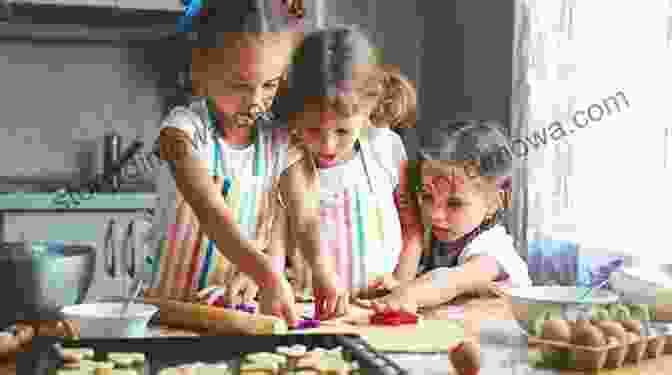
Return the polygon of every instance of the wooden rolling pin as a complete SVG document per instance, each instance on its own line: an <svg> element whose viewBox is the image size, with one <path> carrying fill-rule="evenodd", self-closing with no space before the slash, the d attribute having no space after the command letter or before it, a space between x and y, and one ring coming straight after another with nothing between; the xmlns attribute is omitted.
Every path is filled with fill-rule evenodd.
<svg viewBox="0 0 672 375"><path fill-rule="evenodd" d="M652 309L655 320L660 321L672 321L672 304L657 304L648 306Z"/></svg>
<svg viewBox="0 0 672 375"><path fill-rule="evenodd" d="M190 329L207 332L208 334L225 335L235 334L252 335L286 334L288 330L287 323L283 320L273 316L254 314L200 304L189 303L170 300L150 298L143 298L144 303L154 305L159 308L159 322L164 325L177 328Z"/></svg>

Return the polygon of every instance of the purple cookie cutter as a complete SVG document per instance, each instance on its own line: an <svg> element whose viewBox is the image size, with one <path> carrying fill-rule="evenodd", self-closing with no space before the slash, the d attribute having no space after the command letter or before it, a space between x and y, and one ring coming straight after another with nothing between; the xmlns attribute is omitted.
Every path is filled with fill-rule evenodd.
<svg viewBox="0 0 672 375"><path fill-rule="evenodd" d="M303 320L300 320L295 328L296 329L304 329L319 328L320 326L320 322L319 320L311 319L307 319Z"/></svg>
<svg viewBox="0 0 672 375"><path fill-rule="evenodd" d="M256 306L249 304L239 304L235 305L231 304L224 304L222 307L226 309L233 309L250 313L254 313L256 310Z"/></svg>

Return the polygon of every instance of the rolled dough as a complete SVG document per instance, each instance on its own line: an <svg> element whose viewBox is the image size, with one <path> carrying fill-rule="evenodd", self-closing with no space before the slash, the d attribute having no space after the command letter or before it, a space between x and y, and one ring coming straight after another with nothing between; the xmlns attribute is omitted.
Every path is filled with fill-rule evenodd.
<svg viewBox="0 0 672 375"><path fill-rule="evenodd" d="M396 327L382 326L373 326L368 323L369 316L373 312L359 308L352 308L351 313L346 317L332 321L322 322L321 328L304 330L290 331L289 334L354 334L359 335L377 351L386 352L424 353L447 352L460 342L465 339L464 320L432 319L421 319L418 325L404 325Z"/></svg>

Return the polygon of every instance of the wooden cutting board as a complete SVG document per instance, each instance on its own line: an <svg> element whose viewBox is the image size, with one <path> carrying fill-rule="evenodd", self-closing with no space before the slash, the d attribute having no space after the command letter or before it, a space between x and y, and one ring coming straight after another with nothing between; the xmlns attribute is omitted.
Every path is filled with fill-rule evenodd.
<svg viewBox="0 0 672 375"><path fill-rule="evenodd" d="M423 319L416 325L405 325L396 327L382 326L373 326L368 323L371 311L352 306L350 313L345 317L331 321L322 322L321 328L295 331L290 334L356 334L362 336L376 351L391 352L423 353L446 352L465 339L464 324L462 320L436 319Z"/></svg>

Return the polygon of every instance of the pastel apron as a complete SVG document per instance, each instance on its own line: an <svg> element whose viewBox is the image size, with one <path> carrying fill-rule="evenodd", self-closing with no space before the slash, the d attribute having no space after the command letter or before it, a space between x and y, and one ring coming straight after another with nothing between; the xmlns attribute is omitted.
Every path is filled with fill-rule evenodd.
<svg viewBox="0 0 672 375"><path fill-rule="evenodd" d="M358 157L363 164L368 183L366 187L359 186L347 187L342 192L330 192L322 188L320 194L321 231L320 236L321 251L332 256L342 285L347 288L365 288L369 280L385 273L393 272L398 262L402 244L400 224L393 197L394 188L381 165L371 152L367 139L364 137L359 140L360 150Z"/></svg>
<svg viewBox="0 0 672 375"><path fill-rule="evenodd" d="M172 216L172 223L162 226L168 228L161 236L156 247L154 276L148 294L154 297L182 300L191 300L198 290L214 284L222 285L229 282L236 268L218 251L227 252L226 248L217 249L215 243L200 229L199 220L189 205L176 188L174 214L168 212L169 221ZM280 131L263 132L258 124L254 136L254 156L251 170L234 171L226 166L226 159L222 157L222 142L213 110L208 110L209 126L213 138L211 158L209 162L209 172L224 196L226 203L231 210L244 238L254 241L260 251L266 248L271 221L267 214L270 206L270 193L275 168L268 165L279 158L274 158L275 145L288 141L287 137Z"/></svg>

